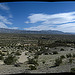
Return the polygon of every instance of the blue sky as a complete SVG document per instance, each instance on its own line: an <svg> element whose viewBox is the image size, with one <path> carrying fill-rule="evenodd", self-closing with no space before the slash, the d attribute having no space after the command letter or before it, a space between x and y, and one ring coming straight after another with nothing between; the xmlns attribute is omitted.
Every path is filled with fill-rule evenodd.
<svg viewBox="0 0 75 75"><path fill-rule="evenodd" d="M8 2L0 3L0 28L18 29L23 30L38 30L36 31L43 30L57 30L65 32L75 32L75 2L71 1L73 2L70 1L69 3L69 1L65 2L64 1L60 2L29 2L24 1L20 2Z"/></svg>

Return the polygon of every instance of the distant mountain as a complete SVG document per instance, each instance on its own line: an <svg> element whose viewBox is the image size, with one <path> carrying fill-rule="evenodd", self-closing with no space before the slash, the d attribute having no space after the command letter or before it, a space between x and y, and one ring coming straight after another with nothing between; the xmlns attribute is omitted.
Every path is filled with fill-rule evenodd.
<svg viewBox="0 0 75 75"><path fill-rule="evenodd" d="M64 32L55 30L47 30L35 31L26 30L22 30L12 29L0 28L0 33L14 33L23 34L27 33L28 34L66 34Z"/></svg>

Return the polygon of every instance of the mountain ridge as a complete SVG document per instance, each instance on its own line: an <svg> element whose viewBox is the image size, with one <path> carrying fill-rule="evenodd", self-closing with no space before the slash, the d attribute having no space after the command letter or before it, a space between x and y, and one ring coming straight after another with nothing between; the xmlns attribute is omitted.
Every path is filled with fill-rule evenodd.
<svg viewBox="0 0 75 75"><path fill-rule="evenodd" d="M23 34L27 33L28 34L69 34L71 33L66 33L61 31L53 30L45 30L37 31L25 30L12 29L2 28L0 28L0 33L14 33Z"/></svg>

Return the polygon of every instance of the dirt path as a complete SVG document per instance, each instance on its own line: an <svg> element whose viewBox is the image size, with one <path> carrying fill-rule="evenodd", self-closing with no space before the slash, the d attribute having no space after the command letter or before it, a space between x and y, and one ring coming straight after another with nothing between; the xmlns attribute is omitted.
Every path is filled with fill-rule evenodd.
<svg viewBox="0 0 75 75"><path fill-rule="evenodd" d="M25 51L24 53L23 51L19 59L17 60L21 63L23 63L28 60L27 57L27 55L25 55Z"/></svg>

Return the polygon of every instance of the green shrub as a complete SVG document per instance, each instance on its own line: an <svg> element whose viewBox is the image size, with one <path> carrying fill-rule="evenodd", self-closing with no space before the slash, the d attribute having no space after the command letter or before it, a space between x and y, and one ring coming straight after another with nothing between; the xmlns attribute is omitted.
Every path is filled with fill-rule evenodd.
<svg viewBox="0 0 75 75"><path fill-rule="evenodd" d="M48 53L45 53L45 55L48 55Z"/></svg>
<svg viewBox="0 0 75 75"><path fill-rule="evenodd" d="M67 58L72 57L71 53L67 54L66 55Z"/></svg>
<svg viewBox="0 0 75 75"><path fill-rule="evenodd" d="M75 68L71 68L71 72L75 72Z"/></svg>
<svg viewBox="0 0 75 75"><path fill-rule="evenodd" d="M53 54L58 54L58 52L57 51L53 51Z"/></svg>
<svg viewBox="0 0 75 75"><path fill-rule="evenodd" d="M2 55L0 56L0 60L3 60L4 59Z"/></svg>
<svg viewBox="0 0 75 75"><path fill-rule="evenodd" d="M55 66L58 66L62 63L62 59L61 58L57 58L55 61Z"/></svg>
<svg viewBox="0 0 75 75"><path fill-rule="evenodd" d="M17 51L15 54L16 55L21 55L20 52Z"/></svg>
<svg viewBox="0 0 75 75"><path fill-rule="evenodd" d="M63 47L62 49L61 47L60 51L64 51Z"/></svg>
<svg viewBox="0 0 75 75"><path fill-rule="evenodd" d="M36 66L31 65L29 66L30 70L36 70Z"/></svg>
<svg viewBox="0 0 75 75"><path fill-rule="evenodd" d="M75 57L75 54L73 52L73 57Z"/></svg>
<svg viewBox="0 0 75 75"><path fill-rule="evenodd" d="M62 59L64 59L66 57L63 55L59 57Z"/></svg>
<svg viewBox="0 0 75 75"><path fill-rule="evenodd" d="M17 60L15 56L9 55L4 61L5 64L9 65L14 64Z"/></svg>
<svg viewBox="0 0 75 75"><path fill-rule="evenodd" d="M69 62L70 63L72 63L72 59L70 57Z"/></svg>
<svg viewBox="0 0 75 75"><path fill-rule="evenodd" d="M43 64L45 64L45 61L42 61Z"/></svg>
<svg viewBox="0 0 75 75"><path fill-rule="evenodd" d="M30 59L29 57L28 61L28 64L31 64L38 65L37 60L32 59L34 58Z"/></svg>

